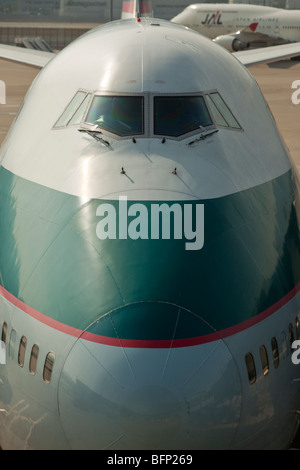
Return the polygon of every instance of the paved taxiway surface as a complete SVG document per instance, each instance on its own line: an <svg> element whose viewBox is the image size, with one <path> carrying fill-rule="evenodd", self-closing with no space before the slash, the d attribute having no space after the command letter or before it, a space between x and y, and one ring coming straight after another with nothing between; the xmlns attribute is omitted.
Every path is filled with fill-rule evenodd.
<svg viewBox="0 0 300 470"><path fill-rule="evenodd" d="M296 90L292 88L292 83L296 80L300 80L300 61L285 60L285 61L274 62L270 64L263 64L249 67L248 69L257 81L267 101L277 123L279 129L288 147L297 167L300 173L300 104L296 105L292 103L292 95Z"/></svg>
<svg viewBox="0 0 300 470"><path fill-rule="evenodd" d="M0 60L0 80L5 83L6 89L6 104L0 104L0 144L2 143L16 115L28 88L39 71L38 68L18 64L11 61L4 60Z"/></svg>
<svg viewBox="0 0 300 470"><path fill-rule="evenodd" d="M291 86L295 80L300 80L300 62L287 60L268 64L263 64L249 67L249 70L260 86L274 116L279 128L300 173L300 104L297 105L293 104L291 98L294 91ZM1 144L23 100L24 95L37 74L39 69L33 67L22 65L6 60L0 60L0 78L6 85L6 105L0 104L0 144ZM243 104L241 98L241 107Z"/></svg>

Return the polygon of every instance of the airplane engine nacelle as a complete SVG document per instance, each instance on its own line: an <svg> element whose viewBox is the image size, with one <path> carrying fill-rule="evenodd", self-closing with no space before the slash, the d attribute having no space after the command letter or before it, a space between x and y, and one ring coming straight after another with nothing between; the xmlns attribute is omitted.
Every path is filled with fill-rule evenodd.
<svg viewBox="0 0 300 470"><path fill-rule="evenodd" d="M221 35L214 39L213 41L231 52L234 52L247 49L249 47L249 43L246 42L239 39L239 38L234 35Z"/></svg>

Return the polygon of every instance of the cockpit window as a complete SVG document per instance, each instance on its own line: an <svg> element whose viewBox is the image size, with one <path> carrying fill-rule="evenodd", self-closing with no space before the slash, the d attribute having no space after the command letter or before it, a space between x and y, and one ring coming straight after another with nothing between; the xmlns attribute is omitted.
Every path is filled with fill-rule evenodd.
<svg viewBox="0 0 300 470"><path fill-rule="evenodd" d="M101 128L107 131L119 135L117 136L140 135L144 133L144 98L141 96L94 96L92 103L85 119L85 122L97 125Z"/></svg>
<svg viewBox="0 0 300 470"><path fill-rule="evenodd" d="M73 98L66 108L61 116L56 123L54 127L64 127L68 125L80 123L87 108L91 95L92 94L82 91L78 91Z"/></svg>
<svg viewBox="0 0 300 470"><path fill-rule="evenodd" d="M206 97L208 106L210 110L211 114L216 125L219 126L228 127L228 125L226 121L214 103L209 94Z"/></svg>
<svg viewBox="0 0 300 470"><path fill-rule="evenodd" d="M170 96L166 97L156 96L154 99L154 134L167 136L178 137L182 135L198 129L202 127L206 127L213 124L204 100L203 96Z"/></svg>
<svg viewBox="0 0 300 470"><path fill-rule="evenodd" d="M68 124L69 125L74 125L79 124L82 120L88 106L88 104L90 100L91 95L89 92L85 97L82 102L73 115Z"/></svg>
<svg viewBox="0 0 300 470"><path fill-rule="evenodd" d="M218 92L212 92L206 95L207 103L215 123L218 126L224 127L228 127L234 129L241 129L241 127L226 104L221 96Z"/></svg>
<svg viewBox="0 0 300 470"><path fill-rule="evenodd" d="M55 124L53 129L64 129L70 127L78 127L78 131L88 133L99 140L99 136L104 132L114 134L116 139L137 136L148 137L159 137L179 139L199 134L201 139L218 131L217 126L233 130L242 130L241 126L219 93L215 90L196 93L170 94L164 95L156 93L149 93L129 95L102 94L82 89L77 91Z"/></svg>

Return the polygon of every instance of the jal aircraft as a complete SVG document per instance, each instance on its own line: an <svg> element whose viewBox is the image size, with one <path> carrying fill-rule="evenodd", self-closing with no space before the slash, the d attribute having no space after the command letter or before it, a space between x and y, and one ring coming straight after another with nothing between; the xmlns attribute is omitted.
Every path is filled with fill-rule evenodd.
<svg viewBox="0 0 300 470"><path fill-rule="evenodd" d="M1 340L0 371L0 442L3 449L169 449L222 449L288 449L298 428L300 404L299 384L300 368L293 359L296 340L299 336L300 291L299 186L289 154L257 84L243 64L300 54L299 45L272 47L267 54L244 52L237 57L191 29L160 19L141 17L136 6L130 19L111 22L89 31L57 54L0 46L0 56L42 66L1 149L0 184L0 325Z"/></svg>
<svg viewBox="0 0 300 470"><path fill-rule="evenodd" d="M300 41L300 10L286 10L277 8L254 5L242 4L202 4L191 4L170 21L187 26L208 37L227 49L231 51L235 51L281 44Z"/></svg>

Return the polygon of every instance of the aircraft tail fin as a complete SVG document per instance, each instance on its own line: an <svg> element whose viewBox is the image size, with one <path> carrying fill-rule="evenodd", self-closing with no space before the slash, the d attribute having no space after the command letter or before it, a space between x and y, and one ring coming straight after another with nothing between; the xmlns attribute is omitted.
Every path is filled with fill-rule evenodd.
<svg viewBox="0 0 300 470"><path fill-rule="evenodd" d="M153 12L151 0L142 0L144 1L136 0L123 0L122 6L122 10L121 19L135 18L140 17L153 17Z"/></svg>

